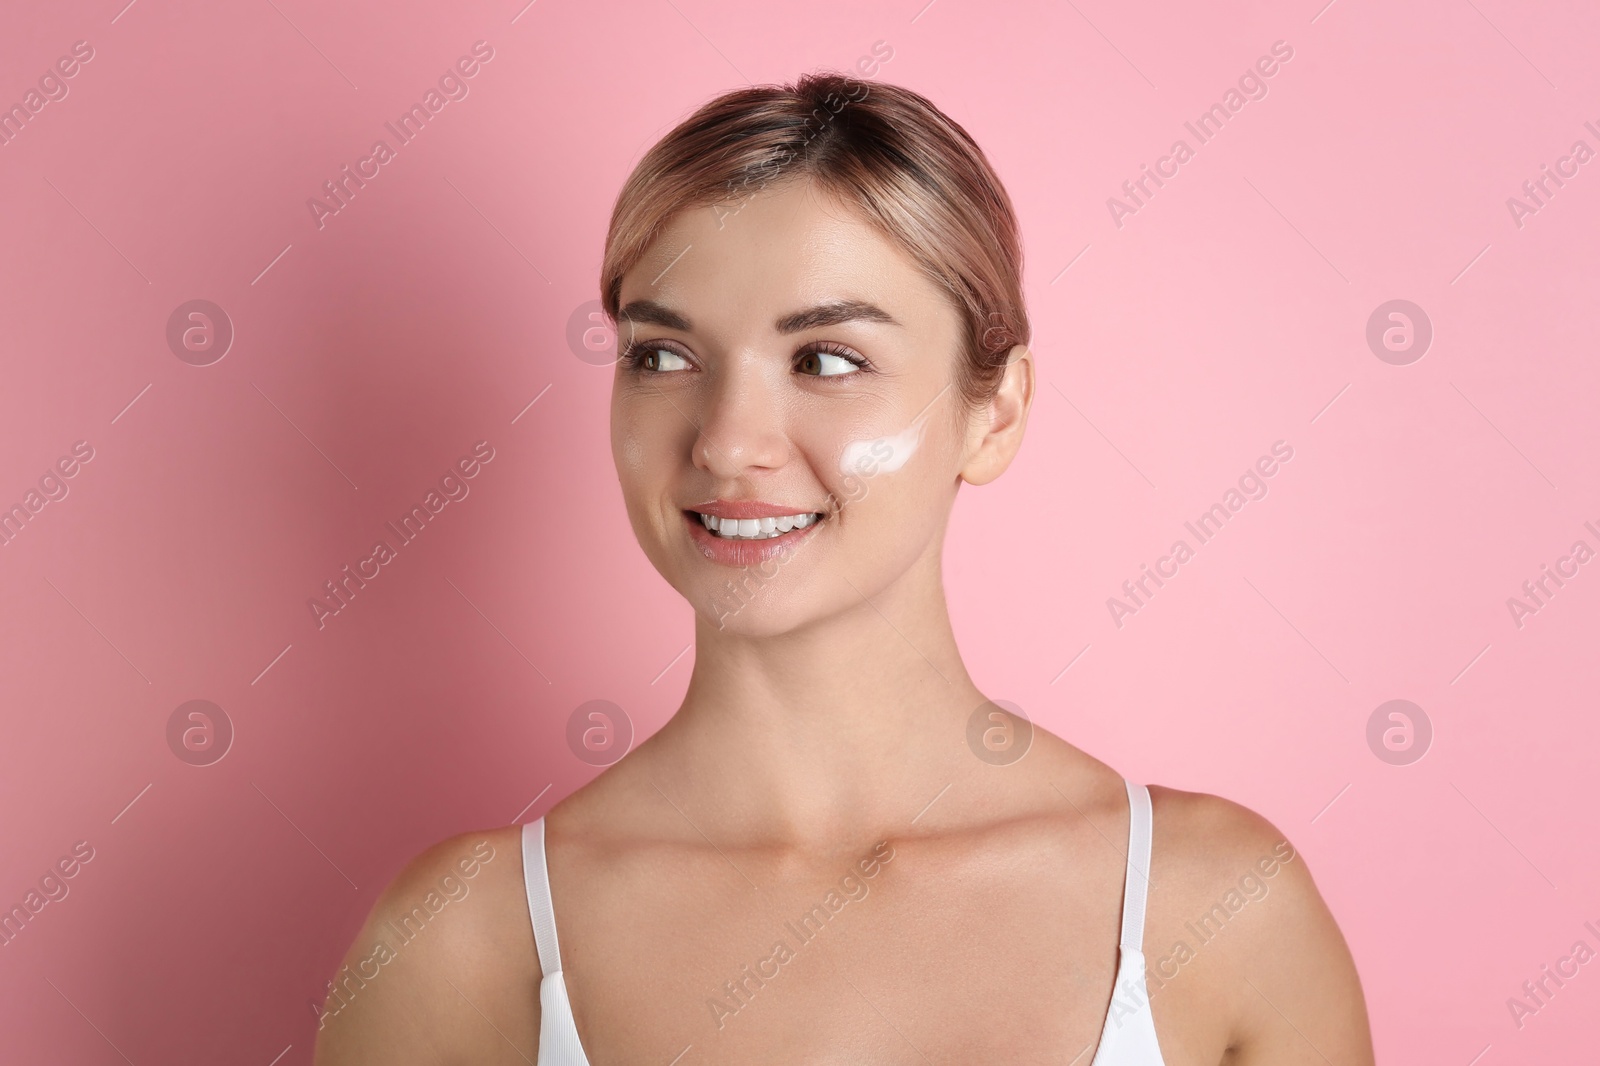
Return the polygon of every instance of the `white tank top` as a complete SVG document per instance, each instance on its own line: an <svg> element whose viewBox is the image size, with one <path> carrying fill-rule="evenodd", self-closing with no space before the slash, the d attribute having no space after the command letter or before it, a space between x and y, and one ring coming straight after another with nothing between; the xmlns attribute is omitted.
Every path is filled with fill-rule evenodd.
<svg viewBox="0 0 1600 1066"><path fill-rule="evenodd" d="M1152 814L1148 788L1124 780L1130 806L1129 842L1119 943L1119 962L1107 1015L1091 1066L1164 1066L1149 1006L1142 942L1148 889L1148 875L1152 833ZM544 850L543 817L523 825L522 842L525 882L537 953L543 974L540 986L541 1019L536 1066L590 1066L576 1029L562 970Z"/></svg>

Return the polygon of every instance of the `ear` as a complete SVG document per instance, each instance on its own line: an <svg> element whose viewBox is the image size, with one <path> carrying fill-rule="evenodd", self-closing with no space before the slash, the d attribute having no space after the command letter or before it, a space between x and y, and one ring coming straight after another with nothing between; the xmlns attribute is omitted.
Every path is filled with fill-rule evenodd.
<svg viewBox="0 0 1600 1066"><path fill-rule="evenodd" d="M996 392L983 409L974 416L968 428L965 463L958 473L961 480L977 486L992 481L1005 471L1020 447L1035 388L1034 367L1030 349L1019 343L1008 352L1006 370Z"/></svg>

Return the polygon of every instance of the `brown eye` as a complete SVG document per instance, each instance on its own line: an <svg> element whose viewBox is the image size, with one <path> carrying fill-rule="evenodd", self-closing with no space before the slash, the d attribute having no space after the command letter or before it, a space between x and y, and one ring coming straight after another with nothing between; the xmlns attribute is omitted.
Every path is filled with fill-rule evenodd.
<svg viewBox="0 0 1600 1066"><path fill-rule="evenodd" d="M646 362L649 369L655 371L663 371L681 369L687 367L687 362L681 355L674 351L666 348L657 348L650 351L646 358Z"/></svg>
<svg viewBox="0 0 1600 1066"><path fill-rule="evenodd" d="M658 345L652 346L645 342L638 342L628 347L623 354L622 361L627 368L651 372L664 372L683 369L688 366L687 360L679 353L670 348Z"/></svg>
<svg viewBox="0 0 1600 1066"><path fill-rule="evenodd" d="M797 365L798 369L809 376L828 377L844 376L862 371L862 362L852 354L846 354L844 350L835 351L828 347L820 347L803 352Z"/></svg>

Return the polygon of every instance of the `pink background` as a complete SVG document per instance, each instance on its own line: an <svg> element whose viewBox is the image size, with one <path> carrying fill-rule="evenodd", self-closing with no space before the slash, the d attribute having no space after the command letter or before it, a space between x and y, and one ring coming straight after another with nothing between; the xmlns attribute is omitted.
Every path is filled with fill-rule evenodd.
<svg viewBox="0 0 1600 1066"><path fill-rule="evenodd" d="M977 683L1136 779L1228 795L1264 813L1298 844L1348 937L1363 976L1381 1061L1574 1062L1594 1050L1600 965L1589 965L1519 1030L1505 1001L1600 922L1596 560L1518 627L1505 602L1580 539L1600 550L1596 343L1600 159L1518 226L1505 202L1600 124L1596 14L1554 2L1076 4L872 3L428 3L110 2L10 6L0 36L0 102L18 101L80 39L95 55L0 153L5 378L0 393L0 506L16 504L81 439L95 455L0 553L0 707L4 707L0 905L12 907L81 839L95 856L0 954L0 1028L7 1061L309 1063L319 993L376 894L411 855L451 832L533 818L598 772L567 750L566 717L586 699L615 700L647 736L674 710L692 666L691 611L652 571L632 538L615 485L606 429L610 371L576 356L568 322L591 299L614 194L645 147L712 94L894 49L875 77L921 90L974 133L1006 182L1021 215L1041 386L1020 460L996 485L962 492L946 553L952 611ZM469 491L319 631L306 604L481 439L496 451ZM480 39L495 51L456 99L319 230L305 204ZM1120 629L1105 605L1279 439L1295 449L1268 486ZM1119 229L1105 202L1167 148L1278 39L1295 49L1255 99ZM1364 340L1368 316L1389 299L1413 300L1433 323L1432 347L1409 366L1380 361ZM167 719L191 698L216 702L237 730L225 759L194 767L167 746ZM196 297L221 305L237 333L221 361L191 366L168 349L167 318ZM1368 749L1367 719L1391 698L1416 702L1435 730L1424 759L1392 766Z"/></svg>

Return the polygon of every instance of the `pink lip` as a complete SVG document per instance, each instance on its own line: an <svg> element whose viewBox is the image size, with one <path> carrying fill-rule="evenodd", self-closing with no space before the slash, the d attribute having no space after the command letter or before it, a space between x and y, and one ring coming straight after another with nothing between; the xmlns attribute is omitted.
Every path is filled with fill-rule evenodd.
<svg viewBox="0 0 1600 1066"><path fill-rule="evenodd" d="M706 529L696 514L685 511L684 517L697 550L707 560L720 565L739 568L752 566L787 554L827 522L814 522L803 529L796 529L776 537L757 540L734 540L724 538ZM790 510L773 510L765 504L726 505L731 510L768 508L760 514L721 514L721 508L710 505L702 513L713 514L720 518L773 517L806 512Z"/></svg>

